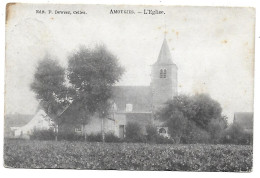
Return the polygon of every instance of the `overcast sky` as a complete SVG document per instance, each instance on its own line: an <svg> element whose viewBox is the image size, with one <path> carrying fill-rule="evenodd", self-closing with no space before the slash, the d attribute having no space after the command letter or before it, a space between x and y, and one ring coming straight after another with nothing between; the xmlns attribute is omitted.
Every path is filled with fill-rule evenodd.
<svg viewBox="0 0 260 178"><path fill-rule="evenodd" d="M9 19L6 26L6 86L5 113L12 113L34 114L38 103L29 87L38 61L47 53L59 60L60 64L66 67L67 63L67 57L82 45L93 47L97 44L105 44L109 50L117 56L121 64L127 69L119 85L150 85L150 78L151 66L157 59L163 41L165 30L168 43L174 62L178 67L178 88L179 94L207 93L221 104L224 114L228 115L231 122L234 112L253 111L254 41L254 10L250 8L224 8L202 7L128 6L84 6L70 5L66 6L56 5L16 5L10 7ZM35 14L36 9L46 10L79 10L86 11L88 15ZM134 10L136 14L110 14L110 9L125 9ZM143 12L143 9L163 10L165 15L146 15L138 12Z"/></svg>

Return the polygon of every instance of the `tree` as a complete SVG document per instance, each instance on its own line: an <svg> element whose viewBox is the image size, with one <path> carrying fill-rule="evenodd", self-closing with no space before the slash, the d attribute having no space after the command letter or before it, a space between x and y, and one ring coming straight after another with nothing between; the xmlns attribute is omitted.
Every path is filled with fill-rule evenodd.
<svg viewBox="0 0 260 178"><path fill-rule="evenodd" d="M166 105L165 109L167 110L167 108L174 111L178 111L182 113L184 117L189 118L194 118L196 114L196 109L197 107L194 102L193 97L186 95L177 95L179 96L175 96L173 99L166 102Z"/></svg>
<svg viewBox="0 0 260 178"><path fill-rule="evenodd" d="M176 96L171 100L167 101L164 108L163 108L158 112L156 118L164 122L165 125L169 127L169 132L172 138L174 138L176 143L177 142L183 141L187 142L191 142L193 139L199 142L208 141L208 137L211 130L210 129L217 125L215 124L219 121L219 128L215 127L216 131L220 131L217 129L224 129L225 125L225 120L226 118L221 115L222 109L217 101L213 100L209 96L204 94L199 95L191 96L182 95ZM195 139L195 135L202 138L201 140ZM212 131L212 135L216 134L214 129L214 131Z"/></svg>
<svg viewBox="0 0 260 178"><path fill-rule="evenodd" d="M73 54L69 57L68 70L68 78L75 92L75 96L73 98L81 101L84 106L87 106L88 113L91 115L98 112L99 117L102 118L102 136L104 142L104 131L103 126L104 118L109 114L109 110L111 106L110 99L112 96L112 87L120 78L124 71L123 67L120 66L117 58L111 53L107 50L105 46L99 46L92 50L82 47L77 52Z"/></svg>
<svg viewBox="0 0 260 178"><path fill-rule="evenodd" d="M187 117L185 117L183 113L176 108L174 107L176 103L173 103L177 100L171 100L173 101L169 101L167 106L162 110L158 113L159 117L160 120L164 122L164 125L168 127L169 129L169 133L176 143L179 143L186 127L187 121Z"/></svg>
<svg viewBox="0 0 260 178"><path fill-rule="evenodd" d="M192 97L193 101L193 105L195 106L195 112L196 114L192 117L191 118L198 126L205 130L209 131L208 126L208 125L211 121L222 117L221 112L222 114L222 109L219 103L211 98L210 96L204 94L200 94Z"/></svg>
<svg viewBox="0 0 260 178"><path fill-rule="evenodd" d="M177 95L179 96L175 96L172 100L167 101L164 108L157 112L156 117L158 119L165 123L163 125L168 126L171 137L174 138L175 142L178 143L180 142L182 137L185 132L187 125L188 120L194 117L195 117L196 113L195 111L196 107L194 104L193 98L189 96L185 95Z"/></svg>
<svg viewBox="0 0 260 178"><path fill-rule="evenodd" d="M68 98L68 90L64 83L65 83L65 69L59 65L57 61L52 59L51 58L51 57L47 55L39 62L35 72L33 81L31 84L31 90L36 94L36 98L40 101L41 106L44 110L53 120L56 125L56 140L57 138L58 127L60 123L60 121L57 116L62 109L67 105L69 101Z"/></svg>

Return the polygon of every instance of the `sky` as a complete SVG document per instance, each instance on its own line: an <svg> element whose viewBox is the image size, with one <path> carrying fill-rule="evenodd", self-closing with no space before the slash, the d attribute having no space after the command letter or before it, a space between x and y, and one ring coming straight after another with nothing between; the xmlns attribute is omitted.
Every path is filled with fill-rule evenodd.
<svg viewBox="0 0 260 178"><path fill-rule="evenodd" d="M66 5L17 4L9 7L8 20L6 24L6 55L5 78L5 114L15 113L30 114L35 114L38 103L30 87L38 61L48 54L57 59L62 66L67 67L67 57L78 49L82 45L92 48L99 44L105 44L110 51L118 58L121 65L125 67L126 71L118 85L150 85L151 66L157 59L164 37L166 37L174 63L178 66L178 93L191 95L199 93L206 93L219 102L223 109L223 113L229 117L229 123L233 120L233 112L253 112L254 56L254 37L255 11L251 8L237 8L170 6L138 6ZM35 10L87 11L86 15L35 14ZM110 14L111 9L116 10L134 10L136 14ZM166 14L159 14L155 15L139 13L145 9L160 10Z"/></svg>

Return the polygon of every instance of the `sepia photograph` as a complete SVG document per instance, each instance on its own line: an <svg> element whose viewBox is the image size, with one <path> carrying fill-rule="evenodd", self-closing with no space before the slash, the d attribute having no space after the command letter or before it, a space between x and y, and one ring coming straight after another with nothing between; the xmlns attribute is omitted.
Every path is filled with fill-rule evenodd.
<svg viewBox="0 0 260 178"><path fill-rule="evenodd" d="M255 9L251 7L219 7L152 5L113 5L8 3L6 7L5 38L5 92L4 115L4 168L47 169L119 170L144 171L181 171L204 172L237 172L250 173L253 169L254 74L255 48Z"/></svg>

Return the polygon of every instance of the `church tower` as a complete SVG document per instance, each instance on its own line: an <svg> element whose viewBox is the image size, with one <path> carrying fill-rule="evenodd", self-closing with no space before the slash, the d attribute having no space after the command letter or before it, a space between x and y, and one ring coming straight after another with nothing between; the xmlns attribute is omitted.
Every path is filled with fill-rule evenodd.
<svg viewBox="0 0 260 178"><path fill-rule="evenodd" d="M176 64L173 63L169 48L166 40L165 37L157 60L152 66L151 77L152 98L153 110L157 110L159 108L163 106L166 101L171 99L175 96L177 95L177 72L178 68L177 68Z"/></svg>

